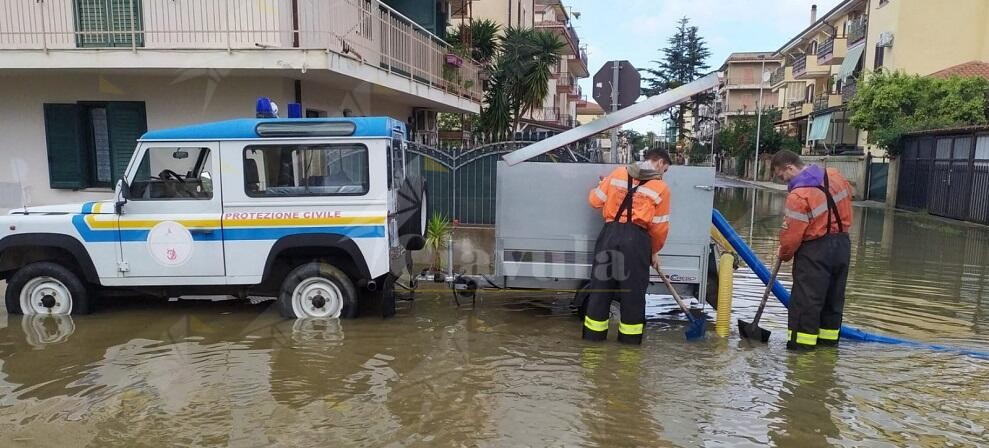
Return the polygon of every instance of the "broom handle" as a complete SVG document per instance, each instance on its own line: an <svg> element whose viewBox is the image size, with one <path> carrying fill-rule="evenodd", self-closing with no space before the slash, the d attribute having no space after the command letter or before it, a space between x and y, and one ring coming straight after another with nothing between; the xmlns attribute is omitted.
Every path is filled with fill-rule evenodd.
<svg viewBox="0 0 989 448"><path fill-rule="evenodd" d="M686 315L689 320L693 323L695 320L691 314L689 309L680 297L678 293L673 286L663 271L659 271L659 273L674 299L679 306Z"/></svg>
<svg viewBox="0 0 989 448"><path fill-rule="evenodd" d="M782 263L781 258L777 256L771 276L767 284L761 300L761 302L751 326L757 326L760 320L767 303L769 295L775 282Z"/></svg>

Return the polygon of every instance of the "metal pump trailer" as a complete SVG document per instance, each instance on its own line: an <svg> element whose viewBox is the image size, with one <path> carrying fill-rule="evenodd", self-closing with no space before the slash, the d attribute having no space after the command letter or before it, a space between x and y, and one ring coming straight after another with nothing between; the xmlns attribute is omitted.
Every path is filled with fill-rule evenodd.
<svg viewBox="0 0 989 448"><path fill-rule="evenodd" d="M587 124L505 155L497 167L495 278L455 275L436 278L446 281L463 296L470 297L475 289L487 285L508 289L579 290L589 281L595 242L603 224L601 213L587 204L587 194L605 176L620 165L609 164L525 162L534 157L640 118L657 113L689 100L692 96L717 87L717 74L711 74L699 80L656 96ZM707 298L708 269L711 250L710 219L713 208L715 173L714 167L673 166L663 178L671 190L671 224L667 243L660 254L663 268L677 290L703 303ZM650 293L662 293L667 290L657 272L652 271Z"/></svg>

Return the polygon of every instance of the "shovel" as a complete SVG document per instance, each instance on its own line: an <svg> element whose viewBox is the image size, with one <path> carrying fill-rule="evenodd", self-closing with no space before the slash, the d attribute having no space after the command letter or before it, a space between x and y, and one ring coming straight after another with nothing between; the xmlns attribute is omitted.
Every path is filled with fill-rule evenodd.
<svg viewBox="0 0 989 448"><path fill-rule="evenodd" d="M706 328L705 322L703 318L695 317L687 306L680 297L678 293L664 273L660 271L659 273L676 302L683 311L691 323L685 331L685 335L688 340L700 338L704 336Z"/></svg>
<svg viewBox="0 0 989 448"><path fill-rule="evenodd" d="M772 288L775 283L777 275L781 266L782 260L777 256L771 276L767 283L766 288L762 297L761 302L754 319L751 323L747 323L740 319L737 322L741 338L754 339L758 339L764 343L768 343L771 333L769 330L762 329L758 325L764 310L766 306L769 295Z"/></svg>

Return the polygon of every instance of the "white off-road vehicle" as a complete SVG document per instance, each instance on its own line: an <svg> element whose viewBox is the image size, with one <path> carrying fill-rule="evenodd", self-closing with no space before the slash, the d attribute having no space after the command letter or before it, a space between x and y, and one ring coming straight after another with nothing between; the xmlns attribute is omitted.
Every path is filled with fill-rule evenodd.
<svg viewBox="0 0 989 448"><path fill-rule="evenodd" d="M406 131L403 123L389 118L341 118L333 119L242 119L148 132L141 138L113 199L82 204L19 208L0 220L0 276L7 281L6 306L10 314L83 314L89 312L96 297L123 291L160 296L217 295L277 297L282 314L290 318L319 317L354 317L365 303L378 302L386 315L394 312L393 286L398 274L409 265L409 251L422 249L426 222L425 183L406 174Z"/></svg>

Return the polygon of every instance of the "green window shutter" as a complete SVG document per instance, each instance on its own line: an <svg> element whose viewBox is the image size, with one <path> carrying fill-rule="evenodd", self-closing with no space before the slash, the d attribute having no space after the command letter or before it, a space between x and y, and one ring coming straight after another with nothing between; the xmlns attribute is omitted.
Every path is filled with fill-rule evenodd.
<svg viewBox="0 0 989 448"><path fill-rule="evenodd" d="M112 46L123 47L131 46L132 37L136 42L136 46L143 46L144 42L143 35L143 21L141 0L109 0L108 8L109 16L108 20L111 30L117 32L111 36Z"/></svg>
<svg viewBox="0 0 989 448"><path fill-rule="evenodd" d="M142 6L142 0L75 0L76 31L82 33L76 37L77 47L131 47L132 35L136 40L136 46L144 46Z"/></svg>
<svg viewBox="0 0 989 448"><path fill-rule="evenodd" d="M108 102L107 107L107 120L109 124L109 136L113 179L118 179L123 175L129 163L136 146L136 142L147 130L145 102Z"/></svg>
<svg viewBox="0 0 989 448"><path fill-rule="evenodd" d="M54 189L78 189L87 187L85 156L87 145L85 144L86 134L83 119L83 108L75 104L44 104L44 112L48 157L49 179L50 187Z"/></svg>
<svg viewBox="0 0 989 448"><path fill-rule="evenodd" d="M75 0L75 9L76 31L83 34L77 34L76 39L77 47L105 47L109 45L109 37L106 33L108 30L107 16L108 16L106 0Z"/></svg>

